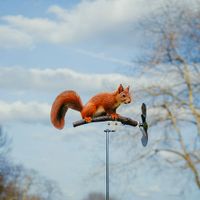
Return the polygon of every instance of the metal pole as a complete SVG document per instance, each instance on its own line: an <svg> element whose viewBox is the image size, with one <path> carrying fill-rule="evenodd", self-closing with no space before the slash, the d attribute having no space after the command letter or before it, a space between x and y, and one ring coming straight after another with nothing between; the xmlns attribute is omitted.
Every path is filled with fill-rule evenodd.
<svg viewBox="0 0 200 200"><path fill-rule="evenodd" d="M106 133L106 200L109 200L109 133L111 132L115 132L115 130L111 130L107 129L103 131Z"/></svg>
<svg viewBox="0 0 200 200"><path fill-rule="evenodd" d="M109 130L107 130L106 133L106 200L109 200Z"/></svg>

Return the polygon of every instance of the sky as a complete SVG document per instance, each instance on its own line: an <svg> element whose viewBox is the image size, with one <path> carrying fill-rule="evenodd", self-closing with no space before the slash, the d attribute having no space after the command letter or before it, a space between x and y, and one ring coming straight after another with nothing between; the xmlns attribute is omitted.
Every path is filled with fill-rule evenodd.
<svg viewBox="0 0 200 200"><path fill-rule="evenodd" d="M141 45L146 41L137 30L137 24L144 18L157 11L160 5L165 0L82 0L0 0L0 123L5 131L12 139L12 157L15 162L36 170L41 174L57 182L65 196L64 200L81 200L90 192L104 192L104 167L105 139L103 131L107 128L107 124L94 124L76 128L71 127L73 122L80 119L80 113L73 111L68 111L66 118L66 127L61 131L54 128L50 122L50 110L55 97L61 92L68 89L72 89L78 92L85 103L92 96L99 92L115 90L119 84L130 85L132 91L142 85L148 84L149 80L132 75L131 67L136 65L135 60L142 55ZM169 168L159 177L155 177L155 172L145 173L148 169L144 166L137 169L139 175L133 180L122 174L116 175L114 169L111 175L111 194L121 199L131 200L134 196L135 200L158 199L183 199L179 190L175 188L171 189L174 179L170 179L168 175L173 176L173 171ZM124 132L119 125L117 136L112 136L114 142L111 145L111 157L113 162L129 160L128 146L122 144L119 149L115 138L119 137L119 131ZM139 108L133 105L137 105L137 98L136 103L120 108L119 112L128 116L140 117ZM185 199L195 199L199 193L189 181L190 189L185 194ZM148 146L145 150L140 143L140 133L137 132L135 142L138 142L138 151L149 151ZM187 184L186 179L180 185Z"/></svg>

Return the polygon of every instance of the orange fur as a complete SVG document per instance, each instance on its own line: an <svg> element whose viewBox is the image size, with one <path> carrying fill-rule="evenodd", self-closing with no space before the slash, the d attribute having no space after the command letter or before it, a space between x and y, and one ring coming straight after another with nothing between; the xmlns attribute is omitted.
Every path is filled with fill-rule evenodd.
<svg viewBox="0 0 200 200"><path fill-rule="evenodd" d="M93 117L95 117L105 115L110 115L113 119L117 119L119 115L116 113L116 109L123 103L127 104L131 102L131 97L129 92L129 88L128 86L125 90L121 84L120 85L116 91L109 93L100 93L91 98L85 106L83 106L82 102L78 94L74 91L65 91L61 93L61 94L57 96L52 106L51 113L51 121L54 126L59 129L62 129L64 126L64 121L65 115L69 107L70 108L76 110L80 112L81 112L82 118L87 122L91 122Z"/></svg>

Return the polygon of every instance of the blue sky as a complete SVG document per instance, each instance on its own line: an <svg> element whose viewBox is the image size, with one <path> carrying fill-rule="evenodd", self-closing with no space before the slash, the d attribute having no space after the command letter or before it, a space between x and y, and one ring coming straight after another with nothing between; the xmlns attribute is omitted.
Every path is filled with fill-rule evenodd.
<svg viewBox="0 0 200 200"><path fill-rule="evenodd" d="M149 80L134 76L129 76L131 66L135 66L133 60L142 55L141 46L145 41L140 35L136 28L137 23L143 18L156 11L162 1L150 0L96 0L92 1L54 0L0 0L0 122L3 126L6 133L13 138L12 157L16 162L37 170L43 175L51 179L56 180L65 195L65 200L80 200L91 191L104 192L104 152L105 144L103 131L108 125L92 125L73 129L72 122L80 118L79 113L71 111L67 112L67 121L65 129L61 131L55 129L50 123L49 114L52 102L58 93L67 89L75 89L80 95L85 103L92 95L105 90L112 91L121 83L131 86L132 91L142 85L147 84ZM111 174L111 193L116 197L129 200L133 198L139 200L152 199L183 199L178 188L172 188L175 183L173 178L174 172L170 167L160 174L161 177L155 177L153 170L147 175L148 168L138 166L137 171L139 175L132 181L133 174L124 168L125 174L118 174L117 170ZM131 159L131 155L127 153L130 147L123 144L118 148L117 136L113 136L112 162L125 161ZM129 116L131 112L136 113L133 117L139 117L139 111L137 107L137 98L136 103L120 108L120 112ZM189 188L185 193L185 199L196 199L199 192L193 188L192 179L188 184ZM138 143L137 151L151 151L148 146L145 150L140 143L140 136L137 132L134 143ZM188 180L184 179L179 185L186 184ZM120 127L118 132L123 131Z"/></svg>

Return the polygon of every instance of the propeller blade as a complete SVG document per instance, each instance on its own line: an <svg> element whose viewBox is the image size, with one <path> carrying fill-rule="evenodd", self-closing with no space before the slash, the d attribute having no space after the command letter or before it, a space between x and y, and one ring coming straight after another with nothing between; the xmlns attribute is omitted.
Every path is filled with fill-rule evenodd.
<svg viewBox="0 0 200 200"><path fill-rule="evenodd" d="M144 117L145 119L146 117L146 116L147 110L146 112L147 108L146 110L146 104L144 103L143 102L141 108L142 114Z"/></svg>
<svg viewBox="0 0 200 200"><path fill-rule="evenodd" d="M141 116L142 122L143 123L147 122L146 121L146 117L142 114Z"/></svg>
<svg viewBox="0 0 200 200"><path fill-rule="evenodd" d="M141 115L142 123L140 127L141 133L142 131L142 136L141 141L144 147L145 146L146 146L148 142L148 134L147 129L148 131L148 125L146 121L147 111L146 105L144 102L141 107L142 114Z"/></svg>
<svg viewBox="0 0 200 200"><path fill-rule="evenodd" d="M143 146L145 147L147 145L148 141L148 135L146 131L141 127L140 129L142 133L142 136L141 141Z"/></svg>

